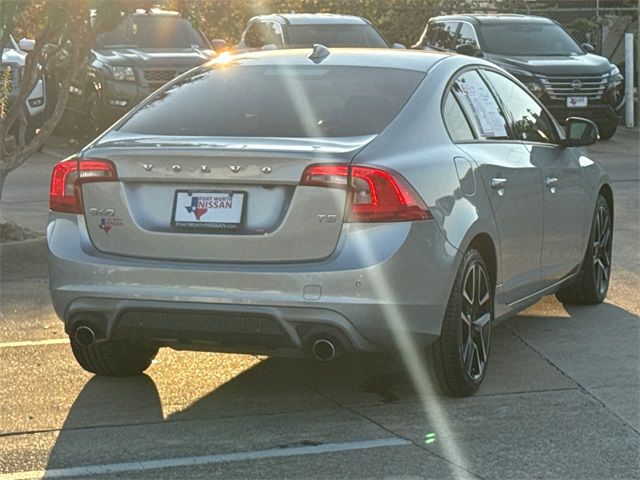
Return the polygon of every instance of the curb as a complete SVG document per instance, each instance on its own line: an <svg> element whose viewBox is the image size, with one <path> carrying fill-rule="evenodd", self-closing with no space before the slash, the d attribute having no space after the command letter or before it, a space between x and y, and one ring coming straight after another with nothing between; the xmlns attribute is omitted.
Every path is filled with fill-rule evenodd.
<svg viewBox="0 0 640 480"><path fill-rule="evenodd" d="M0 243L0 268L4 273L8 270L16 270L16 267L37 264L46 264L47 260L47 250L45 237L38 238L21 241L9 242Z"/></svg>

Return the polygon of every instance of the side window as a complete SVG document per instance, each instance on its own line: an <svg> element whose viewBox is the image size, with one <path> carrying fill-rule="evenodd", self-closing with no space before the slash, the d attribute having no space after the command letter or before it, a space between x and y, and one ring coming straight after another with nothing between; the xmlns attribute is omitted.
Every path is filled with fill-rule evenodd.
<svg viewBox="0 0 640 480"><path fill-rule="evenodd" d="M244 43L247 47L258 48L262 47L263 45L260 33L260 24L257 22L252 22L249 26L245 32L244 37Z"/></svg>
<svg viewBox="0 0 640 480"><path fill-rule="evenodd" d="M510 139L508 123L506 116L487 85L476 70L465 72L456 79L452 88L455 94L479 136L485 139Z"/></svg>
<svg viewBox="0 0 640 480"><path fill-rule="evenodd" d="M433 22L428 24L427 30L425 36L425 40L424 44L427 46L434 46L436 42L436 39L439 35L439 31L444 28L444 23L439 23Z"/></svg>
<svg viewBox="0 0 640 480"><path fill-rule="evenodd" d="M457 100L452 92L449 92L445 100L443 112L444 121L450 136L454 142L473 140L474 136L471 128Z"/></svg>
<svg viewBox="0 0 640 480"><path fill-rule="evenodd" d="M486 76L498 94L504 106L510 113L513 119L513 131L516 139L531 142L554 143L558 142L557 132L553 121L541 106L525 90L508 78L498 73L490 71L485 71Z"/></svg>
<svg viewBox="0 0 640 480"><path fill-rule="evenodd" d="M282 32L282 28L278 23L274 22L269 22L262 24L263 32L263 45L272 44L280 47L283 45Z"/></svg>
<svg viewBox="0 0 640 480"><path fill-rule="evenodd" d="M476 48L479 48L477 37L473 28L469 23L462 22L460 28L455 47L462 45L471 45Z"/></svg>
<svg viewBox="0 0 640 480"><path fill-rule="evenodd" d="M435 22L429 25L426 36L426 45L432 47L440 49L452 49L454 39L458 25L457 22Z"/></svg>

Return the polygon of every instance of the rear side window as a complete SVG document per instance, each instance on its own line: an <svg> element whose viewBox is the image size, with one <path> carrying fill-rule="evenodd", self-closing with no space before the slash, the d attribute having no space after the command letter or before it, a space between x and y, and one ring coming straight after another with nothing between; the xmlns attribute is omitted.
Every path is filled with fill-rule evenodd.
<svg viewBox="0 0 640 480"><path fill-rule="evenodd" d="M443 112L444 121L450 136L454 142L473 140L474 136L471 128L460 106L453 93L449 92L446 97Z"/></svg>
<svg viewBox="0 0 640 480"><path fill-rule="evenodd" d="M302 66L252 65L215 65L196 72L160 90L144 103L120 129L124 132L158 135L244 137L333 137L368 135L380 133L398 114L424 77L425 73L408 70L367 67L307 65Z"/></svg>
<svg viewBox="0 0 640 480"><path fill-rule="evenodd" d="M532 142L557 143L557 133L552 120L543 108L522 88L511 80L500 74L490 71L484 71L485 75L494 87L506 109L510 112L513 119L513 128L515 136L519 140Z"/></svg>
<svg viewBox="0 0 640 480"><path fill-rule="evenodd" d="M480 76L477 71L468 71L459 76L454 83L452 88L468 116L474 125L474 128L481 138L488 139L509 139L508 124L507 118L490 90L488 86Z"/></svg>

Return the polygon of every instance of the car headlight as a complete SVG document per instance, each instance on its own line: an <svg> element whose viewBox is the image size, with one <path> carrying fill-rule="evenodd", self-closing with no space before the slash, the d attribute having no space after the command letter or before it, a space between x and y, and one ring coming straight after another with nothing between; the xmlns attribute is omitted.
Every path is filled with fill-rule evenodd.
<svg viewBox="0 0 640 480"><path fill-rule="evenodd" d="M135 82L135 74L133 68L129 66L111 66L111 73L114 80Z"/></svg>
<svg viewBox="0 0 640 480"><path fill-rule="evenodd" d="M617 66L613 66L609 73L609 87L611 87L615 88L623 82L624 78L619 69Z"/></svg>
<svg viewBox="0 0 640 480"><path fill-rule="evenodd" d="M530 80L524 82L525 85L536 97L541 98L544 94L544 89L541 84L536 81L532 81Z"/></svg>

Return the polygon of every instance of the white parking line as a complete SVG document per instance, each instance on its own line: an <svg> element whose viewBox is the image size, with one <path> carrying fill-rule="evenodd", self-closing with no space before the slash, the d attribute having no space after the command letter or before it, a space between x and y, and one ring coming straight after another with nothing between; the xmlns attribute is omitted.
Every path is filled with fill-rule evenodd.
<svg viewBox="0 0 640 480"><path fill-rule="evenodd" d="M396 438L385 438L383 439L357 442L335 443L311 446L280 448L257 451L241 452L213 455L151 460L126 463L106 464L48 470L30 471L0 474L0 480L25 480L37 478L60 478L80 476L89 476L178 467L190 467L221 463L284 457L320 454L406 445L411 443L407 440Z"/></svg>
<svg viewBox="0 0 640 480"><path fill-rule="evenodd" d="M8 348L30 346L48 345L65 344L69 344L69 338L58 338L56 339L51 339L32 341L22 341L12 342L0 343L0 348Z"/></svg>

